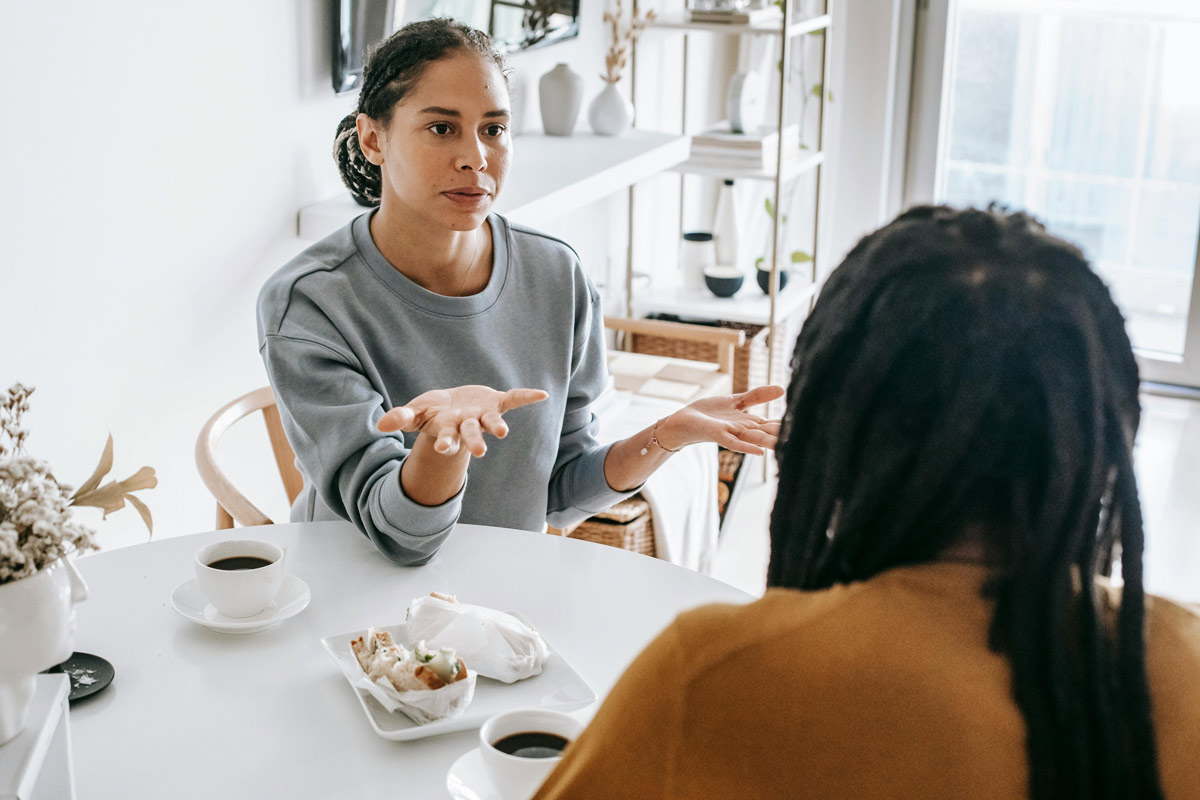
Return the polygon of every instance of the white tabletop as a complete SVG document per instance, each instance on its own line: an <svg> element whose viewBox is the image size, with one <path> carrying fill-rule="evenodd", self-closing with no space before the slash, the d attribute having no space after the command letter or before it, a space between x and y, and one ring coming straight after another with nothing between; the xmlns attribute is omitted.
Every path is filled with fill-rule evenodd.
<svg viewBox="0 0 1200 800"><path fill-rule="evenodd" d="M385 741L372 730L350 686L319 643L322 636L403 622L409 600L434 590L456 594L461 601L523 613L602 698L631 659L681 610L708 602L748 602L752 597L714 579L653 559L606 546L534 533L460 524L431 564L413 569L394 566L348 523L305 523L195 534L88 556L77 562L91 593L78 607L76 648L110 660L117 674L111 687L71 709L71 723L77 792L80 798L144 798L281 797L294 798L446 798L445 775L453 761L477 745L477 731L406 742ZM173 588L192 577L192 555L202 545L233 534L272 540L286 547L288 569L311 587L313 601L303 613L265 632L230 636L202 628L180 617L170 605ZM586 721L595 706L576 713Z"/></svg>

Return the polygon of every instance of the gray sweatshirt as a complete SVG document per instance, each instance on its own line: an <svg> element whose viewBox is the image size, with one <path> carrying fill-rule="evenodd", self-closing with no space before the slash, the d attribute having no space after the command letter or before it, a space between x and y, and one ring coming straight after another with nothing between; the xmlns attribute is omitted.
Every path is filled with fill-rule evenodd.
<svg viewBox="0 0 1200 800"><path fill-rule="evenodd" d="M539 531L547 521L560 528L600 511L632 493L615 492L605 480L603 464L608 448L597 443L591 404L607 384L607 372L601 303L574 250L559 240L490 215L495 255L488 287L471 297L447 297L425 290L392 267L372 241L368 212L296 257L268 280L258 298L259 347L306 487L291 510L293 520L348 519L364 532L382 552L398 563L416 565L432 558L457 521ZM548 400L507 412L508 438L487 437L488 453L470 464L463 489L443 505L427 508L406 497L398 475L417 434L384 434L375 427L381 415L427 390L479 383L500 390L524 387L547 390Z"/></svg>

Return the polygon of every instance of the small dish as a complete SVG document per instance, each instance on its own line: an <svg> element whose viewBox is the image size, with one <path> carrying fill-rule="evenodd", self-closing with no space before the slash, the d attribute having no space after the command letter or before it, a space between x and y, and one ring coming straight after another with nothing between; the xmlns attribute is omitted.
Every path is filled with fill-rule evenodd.
<svg viewBox="0 0 1200 800"><path fill-rule="evenodd" d="M105 659L88 653L74 652L67 660L44 671L46 673L57 673L66 674L70 680L69 702L74 702L93 695L105 688L114 680L115 672L113 665Z"/></svg>
<svg viewBox="0 0 1200 800"><path fill-rule="evenodd" d="M205 599L194 578L183 582L174 591L171 598L173 608L184 618L217 632L232 634L249 634L270 628L300 613L310 602L311 594L308 586L297 576L288 573L284 578L279 594L261 613L245 618L234 618L223 616Z"/></svg>
<svg viewBox="0 0 1200 800"><path fill-rule="evenodd" d="M480 728L483 723L496 714L518 708L534 707L570 711L588 706L596 700L596 694L570 664L548 644L549 653L540 674L509 684L483 677L477 679L474 697L461 716L422 724L416 723L401 711L390 712L366 692L353 686L362 673L350 645L352 640L366 634L366 629L322 638L321 643L338 666L358 699L371 726L378 735L389 740L410 740ZM377 628L390 633L396 642L406 644L408 640L406 624ZM528 626L529 621L519 614L508 612Z"/></svg>
<svg viewBox="0 0 1200 800"><path fill-rule="evenodd" d="M462 756L454 762L447 774L446 784L451 800L502 800L499 792L492 783L487 773L479 748L475 748Z"/></svg>

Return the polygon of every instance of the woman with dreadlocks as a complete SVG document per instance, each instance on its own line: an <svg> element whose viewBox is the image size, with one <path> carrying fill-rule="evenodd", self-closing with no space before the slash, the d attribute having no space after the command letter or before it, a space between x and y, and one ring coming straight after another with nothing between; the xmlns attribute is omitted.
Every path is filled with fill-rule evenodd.
<svg viewBox="0 0 1200 800"><path fill-rule="evenodd" d="M607 380L600 298L571 247L489 211L507 175L511 148L509 100L501 57L485 34L449 19L435 19L406 25L373 51L366 66L357 110L341 121L334 152L345 182L361 205L378 207L302 253L270 279L258 297L259 344L285 427L306 481L293 509L294 520L349 519L399 564L422 564L435 554L457 521L540 531L547 521L561 527L602 510L633 491L674 452L689 444L711 441L740 452L759 453L775 444L779 426L745 410L782 395L781 387L761 387L742 394L697 401L611 447L596 441L592 405ZM501 440L485 445L484 432Z"/></svg>
<svg viewBox="0 0 1200 800"><path fill-rule="evenodd" d="M778 455L778 492L770 523L772 549L765 598L746 606L712 606L685 613L637 658L536 799L570 798L992 798L1170 800L1200 797L1200 615L1142 591L1143 529L1131 455L1139 416L1137 369L1121 317L1107 290L1077 249L1053 237L1026 215L922 206L861 241L831 276L798 339ZM1122 589L1102 585L1119 557Z"/></svg>

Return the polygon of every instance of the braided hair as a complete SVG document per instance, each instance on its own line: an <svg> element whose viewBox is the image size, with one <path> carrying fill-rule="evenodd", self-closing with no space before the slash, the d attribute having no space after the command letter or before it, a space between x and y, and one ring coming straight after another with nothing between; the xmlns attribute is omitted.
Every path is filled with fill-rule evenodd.
<svg viewBox="0 0 1200 800"><path fill-rule="evenodd" d="M926 206L912 209L859 243L829 279L797 342L778 457L780 490L771 515L770 586L812 589L865 579L895 566L929 562L968 531L981 534L997 568L984 590L996 602L988 643L1011 662L1013 695L1027 723L1027 750L1032 798L1161 798L1144 654L1143 526L1131 456L1139 416L1137 368L1121 316L1106 288L1078 249L1050 235L1026 214ZM1108 573L1119 557L1124 584L1115 623L1093 577Z"/></svg>
<svg viewBox="0 0 1200 800"><path fill-rule="evenodd" d="M462 52L474 53L494 62L507 82L504 58L493 46L488 35L463 23L446 17L408 23L375 47L368 56L356 110L342 119L336 133L333 154L343 181L358 204L369 207L379 206L382 193L381 168L367 160L360 147L356 126L357 114L365 114L384 125L389 124L394 106L412 90L428 64Z"/></svg>

